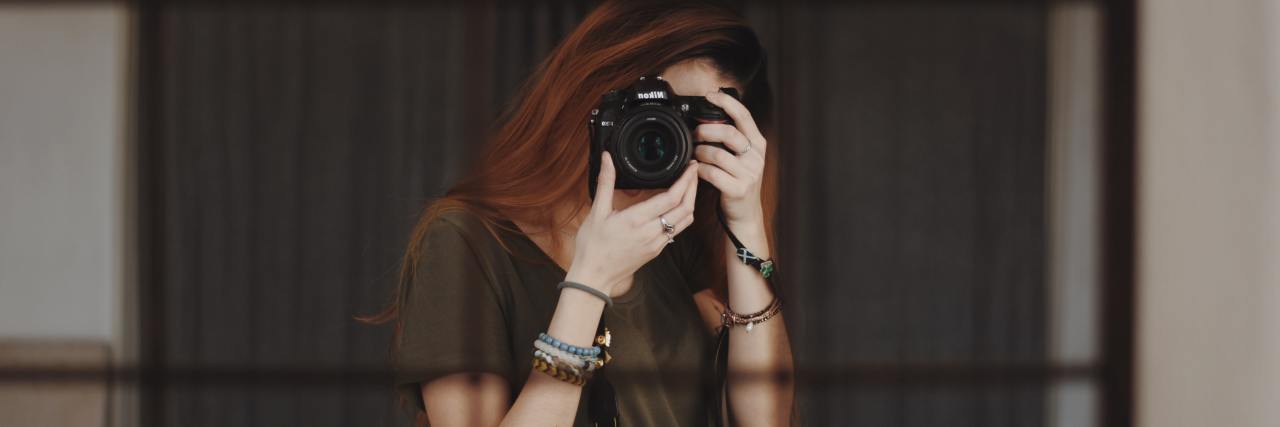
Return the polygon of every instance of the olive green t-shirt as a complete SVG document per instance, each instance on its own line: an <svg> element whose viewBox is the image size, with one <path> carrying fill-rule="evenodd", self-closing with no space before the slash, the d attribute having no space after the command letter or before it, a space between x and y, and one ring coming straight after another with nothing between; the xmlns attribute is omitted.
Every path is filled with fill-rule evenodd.
<svg viewBox="0 0 1280 427"><path fill-rule="evenodd" d="M510 253L490 234L477 217L462 210L446 213L429 225L414 279L403 286L400 310L402 329L393 359L399 390L421 408L420 384L445 375L462 372L489 372L503 376L511 386L511 402L515 401L530 374L534 340L550 323L560 292L555 287L566 275L534 242L522 233L499 231ZM700 316L691 294L706 287L705 267L700 269L691 238L678 240L636 272L632 288L614 300L614 306L605 308L603 318L612 335L611 361L605 372L615 389L622 423L628 426L707 426L712 406L706 403L714 349L713 337ZM586 413L588 394L581 396L575 426L589 425ZM503 225L516 229L508 220Z"/></svg>

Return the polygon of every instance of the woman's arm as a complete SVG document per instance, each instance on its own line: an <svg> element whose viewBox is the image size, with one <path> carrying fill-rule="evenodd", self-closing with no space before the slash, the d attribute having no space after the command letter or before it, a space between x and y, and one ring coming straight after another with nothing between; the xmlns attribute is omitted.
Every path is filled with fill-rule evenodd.
<svg viewBox="0 0 1280 427"><path fill-rule="evenodd" d="M721 190L720 206L726 225L752 253L763 259L771 259L763 212L761 189L767 144L746 107L733 97L720 92L712 92L705 98L726 111L735 124L702 124L695 131L696 140L723 143L726 149L701 144L696 149L695 156L703 164L698 176ZM728 360L727 398L731 404L733 425L754 426L778 426L789 424L794 397L794 365L783 316L779 314L764 322L753 326L749 334L743 326L730 329ZM736 249L725 237L729 308L736 313L755 313L768 307L775 296L760 272L740 261L736 255Z"/></svg>
<svg viewBox="0 0 1280 427"><path fill-rule="evenodd" d="M430 426L497 426L509 407L509 386L506 379L499 375L491 373L455 373L421 384L421 394Z"/></svg>
<svg viewBox="0 0 1280 427"><path fill-rule="evenodd" d="M570 425L575 418L583 387L564 382L536 370L531 373L524 388L502 423L503 426ZM562 290L556 310L547 333L575 346L591 347L605 303L601 300L581 291L566 288ZM571 271L567 280L582 283L601 283L585 279L576 279Z"/></svg>
<svg viewBox="0 0 1280 427"><path fill-rule="evenodd" d="M753 326L749 334L744 326L730 328L728 364L728 396L733 412L731 416L736 422L732 425L751 426L783 426L789 423L794 395L794 366L783 314L781 313L766 321ZM736 313L755 313L767 308L775 296L759 271L741 262L736 256L733 245L727 242L726 258L729 300L729 305ZM735 233L745 246L762 259L770 259L765 231L762 223L756 226L734 228Z"/></svg>
<svg viewBox="0 0 1280 427"><path fill-rule="evenodd" d="M679 180L667 190L621 211L615 211L612 200L616 175L610 155L604 152L595 200L574 238L574 257L564 280L585 284L611 295L616 286L630 279L636 270L660 253L669 240L658 220L660 214L676 224L675 234L692 224L697 184L697 163L691 164ZM506 426L552 426L571 425L576 416L583 388L534 370L513 404L507 409L509 389L502 377L492 374L480 374L473 384L470 374L457 374L433 380L422 386L422 396L432 426L472 426L500 424ZM605 305L604 301L580 290L565 287L562 291L546 333L569 344L581 347L591 347ZM531 358L532 346L525 352Z"/></svg>
<svg viewBox="0 0 1280 427"><path fill-rule="evenodd" d="M582 391L581 387L557 379L535 370L530 375L514 405L509 402L510 388L505 379L498 375L489 373L481 374L462 373L445 376L421 385L422 396L431 426L483 426L506 425L512 426L567 425L572 423L576 415ZM547 333L575 346L590 347L604 306L603 301L580 291L563 289ZM583 278L574 279L572 272L567 280L583 283L599 283Z"/></svg>

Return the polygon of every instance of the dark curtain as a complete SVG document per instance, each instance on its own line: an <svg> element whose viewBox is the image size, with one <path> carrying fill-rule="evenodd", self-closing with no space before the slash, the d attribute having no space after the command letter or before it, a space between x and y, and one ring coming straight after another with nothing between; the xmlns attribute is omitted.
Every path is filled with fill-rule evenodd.
<svg viewBox="0 0 1280 427"><path fill-rule="evenodd" d="M410 227L424 202L443 193L469 159L518 84L590 8L590 2L513 3L449 2L370 5L325 3L311 7L233 2L227 5L142 3L139 131L142 175L144 417L152 425L402 425L411 418L394 400L386 369L389 328L360 325L352 316L377 311L387 302ZM783 202L779 224L784 295L803 382L803 414L810 425L1035 425L1043 423L1044 383L1001 380L999 367L1044 364L1044 201L1045 6L996 2L950 5L910 2L747 3L744 9L769 47L778 106ZM995 381L956 381L957 376L918 375L919 368L995 367Z"/></svg>
<svg viewBox="0 0 1280 427"><path fill-rule="evenodd" d="M780 58L783 130L784 200L780 229L787 284L795 303L788 319L801 319L794 334L798 362L814 379L805 396L808 420L817 425L915 426L1022 426L1043 424L1045 384L1022 374L1045 361L1045 159L1046 10L1038 3L971 2L956 4L873 2L826 2L813 5L792 5L782 10Z"/></svg>

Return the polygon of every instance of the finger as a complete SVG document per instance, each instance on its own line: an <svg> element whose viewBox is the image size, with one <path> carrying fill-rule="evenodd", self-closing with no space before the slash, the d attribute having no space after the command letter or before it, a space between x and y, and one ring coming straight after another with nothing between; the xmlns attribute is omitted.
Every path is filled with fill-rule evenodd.
<svg viewBox="0 0 1280 427"><path fill-rule="evenodd" d="M740 101L722 92L717 91L705 96L706 99L722 109L733 119L737 128L748 138L753 142L753 148L758 148L763 152L766 146L766 142L749 111Z"/></svg>
<svg viewBox="0 0 1280 427"><path fill-rule="evenodd" d="M751 145L746 136L734 126L723 124L701 124L695 128L695 140L702 142L717 142L722 143L726 146L735 154L742 153L748 149Z"/></svg>
<svg viewBox="0 0 1280 427"><path fill-rule="evenodd" d="M667 245L671 243L669 242L675 238L670 237L663 233L656 237L652 238L646 245L651 251L655 253L659 253Z"/></svg>
<svg viewBox="0 0 1280 427"><path fill-rule="evenodd" d="M668 220L675 224L687 217L691 216L694 211L696 203L697 185L698 181L695 179L690 182L679 205L662 215Z"/></svg>
<svg viewBox="0 0 1280 427"><path fill-rule="evenodd" d="M690 181L696 180L696 174L699 166L696 162L690 164L676 183L667 190L649 198L626 209L624 213L629 216L635 225L652 220L662 213L669 211L680 203Z"/></svg>
<svg viewBox="0 0 1280 427"><path fill-rule="evenodd" d="M699 145L695 147L695 158L699 161L708 164L716 166L732 175L735 179L747 179L753 176L741 159L728 151L711 145Z"/></svg>
<svg viewBox="0 0 1280 427"><path fill-rule="evenodd" d="M741 196L743 192L743 186L727 172L714 165L704 165L698 169L698 175L701 179L710 183L723 193L730 196L735 197Z"/></svg>
<svg viewBox="0 0 1280 427"><path fill-rule="evenodd" d="M678 235L691 226L695 219L694 215L690 214L685 216L678 220L675 224L675 229L674 234Z"/></svg>
<svg viewBox="0 0 1280 427"><path fill-rule="evenodd" d="M601 153L601 162L594 202L591 209L592 214L599 216L606 215L612 212L613 208L613 202L612 202L616 173L610 154L606 151Z"/></svg>

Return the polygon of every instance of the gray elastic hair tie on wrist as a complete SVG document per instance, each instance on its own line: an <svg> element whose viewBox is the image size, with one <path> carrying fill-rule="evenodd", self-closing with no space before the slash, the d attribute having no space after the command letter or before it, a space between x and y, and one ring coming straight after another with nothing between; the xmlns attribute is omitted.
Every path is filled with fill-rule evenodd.
<svg viewBox="0 0 1280 427"><path fill-rule="evenodd" d="M586 292L604 301L609 307L613 307L613 301L607 294L599 290L580 283L568 281L563 281L557 285L557 290L562 289L567 287L572 288Z"/></svg>

